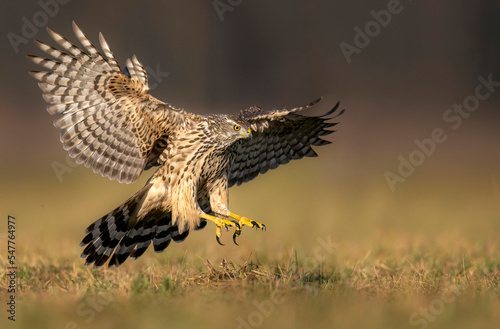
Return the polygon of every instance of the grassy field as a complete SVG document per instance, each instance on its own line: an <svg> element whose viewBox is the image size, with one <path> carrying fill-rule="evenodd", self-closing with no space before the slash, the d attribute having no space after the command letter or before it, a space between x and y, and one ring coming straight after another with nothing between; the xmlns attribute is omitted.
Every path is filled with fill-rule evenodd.
<svg viewBox="0 0 500 329"><path fill-rule="evenodd" d="M457 181L454 174L437 176L430 167L392 194L381 176L353 177L335 172L323 179L320 175L325 158L287 166L254 183L231 190L231 209L265 223L269 229L265 232L245 229L239 239L240 246L232 245L230 232L223 234L224 248L215 243L213 226L191 234L182 244L173 244L161 255L149 250L138 261L128 261L119 268L94 270L83 265L78 244L87 225L122 201L138 188L139 184L128 186L111 183L79 167L66 175L62 183L49 174L33 173L28 186L13 177L7 183L12 189L2 197L16 217L18 282L16 323L9 321L4 310L0 323L3 328L376 328L497 328L500 320L499 255L500 210L495 178L488 174L482 178L462 177ZM7 254L5 250L0 256L0 283L2 306L6 308L8 282L6 278ZM311 176L296 177L302 170L310 170ZM7 240L0 239L3 251Z"/></svg>

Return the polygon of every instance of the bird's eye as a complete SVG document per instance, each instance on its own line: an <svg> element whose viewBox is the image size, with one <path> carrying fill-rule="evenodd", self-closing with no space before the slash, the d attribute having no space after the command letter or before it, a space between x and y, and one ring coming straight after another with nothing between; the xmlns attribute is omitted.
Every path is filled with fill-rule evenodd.
<svg viewBox="0 0 500 329"><path fill-rule="evenodd" d="M242 128L238 125L234 125L234 130L236 131L238 131Z"/></svg>

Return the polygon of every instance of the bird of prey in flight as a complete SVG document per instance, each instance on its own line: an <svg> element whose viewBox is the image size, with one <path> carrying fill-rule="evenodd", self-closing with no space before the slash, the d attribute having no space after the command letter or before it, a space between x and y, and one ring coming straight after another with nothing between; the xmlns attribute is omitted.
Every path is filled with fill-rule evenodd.
<svg viewBox="0 0 500 329"><path fill-rule="evenodd" d="M265 110L255 106L242 110L238 115L222 114L199 115L190 113L154 98L149 94L148 79L145 68L135 56L127 60L125 68L121 69L102 34L99 35L100 51L93 45L78 26L73 22L74 33L83 47L79 47L51 29L47 29L49 35L58 45L58 49L37 40L36 45L51 58L28 56L29 60L43 67L44 71L30 71L31 75L38 80L50 114L56 116L54 126L60 130L60 139L64 148L77 162L110 179L128 183L134 183L145 169L159 167L144 187L115 209L88 226L81 244L84 249L81 256L86 259L86 265L102 266L109 260L108 266L121 264L129 257L135 259L141 256L152 242L155 252L162 252L172 241L179 242L184 240L191 230L201 229L211 221L215 226L218 243L223 228L234 227L234 242L245 226L266 229L265 225L230 211L228 204L228 189L234 185L239 185L292 160L317 156L312 147L331 143L320 137L334 132L328 129L337 123L327 122L338 108L338 104L324 116L304 116L297 113L318 103L319 99L305 106L288 109Z"/></svg>

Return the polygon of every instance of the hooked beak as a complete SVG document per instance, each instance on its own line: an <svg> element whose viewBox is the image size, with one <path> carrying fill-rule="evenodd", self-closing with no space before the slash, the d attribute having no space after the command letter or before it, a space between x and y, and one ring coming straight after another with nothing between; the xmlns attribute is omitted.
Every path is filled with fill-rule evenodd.
<svg viewBox="0 0 500 329"><path fill-rule="evenodd" d="M242 132L239 134L246 138L248 138L252 137L251 129L249 128L246 132Z"/></svg>

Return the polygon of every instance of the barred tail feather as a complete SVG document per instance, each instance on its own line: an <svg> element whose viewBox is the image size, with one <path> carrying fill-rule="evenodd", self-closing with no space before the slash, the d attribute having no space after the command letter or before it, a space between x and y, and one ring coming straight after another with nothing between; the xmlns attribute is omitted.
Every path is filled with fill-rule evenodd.
<svg viewBox="0 0 500 329"><path fill-rule="evenodd" d="M140 204L141 200L152 185L148 184L117 208L90 225L85 232L86 234L79 246L86 246L81 255L82 258L86 258L85 266L93 263L97 267L103 265L111 255L116 246L129 230L129 226L136 220L136 207Z"/></svg>
<svg viewBox="0 0 500 329"><path fill-rule="evenodd" d="M141 221L137 223L135 227L128 231L119 244L109 262L108 266L119 266L129 258L136 259L142 255L152 243L155 252L159 253L164 251L169 245L171 241L178 243L184 241L189 234L189 229L179 234L179 229L177 225L172 225L171 216L170 212L158 221L155 217L147 221ZM201 229L206 226L206 222L204 221L194 230Z"/></svg>
<svg viewBox="0 0 500 329"><path fill-rule="evenodd" d="M135 217L139 206L152 184L148 184L116 209L99 219L88 227L85 231L86 235L80 244L84 249L80 257L86 258L85 266L94 263L94 267L99 267L103 265L109 260L108 267L120 265L129 258L136 259L143 255L152 242L155 252L159 253L164 251L169 245L171 241L178 243L184 241L189 234L189 230L179 233L178 225L172 225L171 213L167 213L160 216L147 216L139 220ZM196 230L206 227L206 221L202 220Z"/></svg>

